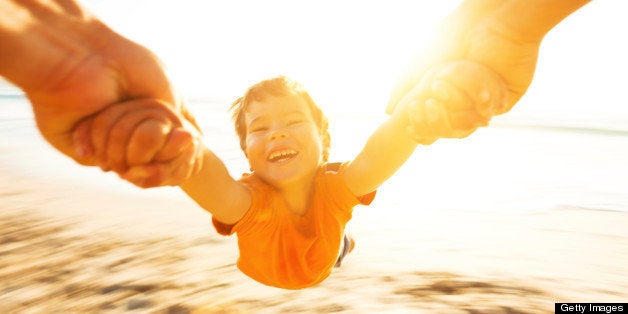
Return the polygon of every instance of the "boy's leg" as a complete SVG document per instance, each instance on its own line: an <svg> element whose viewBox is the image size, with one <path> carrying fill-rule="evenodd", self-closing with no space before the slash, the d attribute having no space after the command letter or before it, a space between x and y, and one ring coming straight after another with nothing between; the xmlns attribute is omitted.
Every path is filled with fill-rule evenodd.
<svg viewBox="0 0 628 314"><path fill-rule="evenodd" d="M342 240L339 256L337 261L335 265L333 266L337 268L341 266L343 259L354 249L355 245L355 240L350 236L345 233L343 237L343 242Z"/></svg>

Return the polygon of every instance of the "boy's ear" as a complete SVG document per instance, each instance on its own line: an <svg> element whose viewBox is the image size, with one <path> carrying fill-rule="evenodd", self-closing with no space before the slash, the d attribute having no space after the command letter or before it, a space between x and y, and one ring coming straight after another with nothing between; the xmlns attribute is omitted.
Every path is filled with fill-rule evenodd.
<svg viewBox="0 0 628 314"><path fill-rule="evenodd" d="M322 138L323 146L323 156L325 161L328 161L328 159L330 151L330 144L331 138L330 140L330 135L327 131L325 134L322 134L323 140Z"/></svg>
<svg viewBox="0 0 628 314"><path fill-rule="evenodd" d="M248 159L246 143L247 142L243 140L241 138L239 144L241 149L246 158Z"/></svg>
<svg viewBox="0 0 628 314"><path fill-rule="evenodd" d="M244 146L242 150L244 155L245 155L245 157L247 160L248 162L248 155L246 151L246 146ZM249 169L252 173L253 171L253 170L251 166L250 165L250 160L249 162Z"/></svg>

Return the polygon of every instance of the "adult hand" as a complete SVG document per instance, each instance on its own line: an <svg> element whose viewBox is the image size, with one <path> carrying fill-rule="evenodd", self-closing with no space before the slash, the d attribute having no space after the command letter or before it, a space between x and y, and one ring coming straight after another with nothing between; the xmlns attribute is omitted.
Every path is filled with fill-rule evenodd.
<svg viewBox="0 0 628 314"><path fill-rule="evenodd" d="M435 34L433 43L428 47L429 51L417 58L413 65L409 66L394 88L386 112L391 113L400 101L423 77L431 64L453 60L460 60L464 59L480 63L497 73L506 84L509 92L506 105L494 113L499 114L509 111L523 95L531 83L535 69L540 45L544 35L564 18L588 2L588 0L561 0L553 1L531 0L509 0L505 1L485 0L466 0L453 13L444 20Z"/></svg>
<svg viewBox="0 0 628 314"><path fill-rule="evenodd" d="M98 165L105 170L111 170L119 174L121 178L143 188L167 185L179 185L201 169L203 148L200 134L193 132L181 115L170 108L169 104L159 100L147 98L127 101L109 106L95 115L81 121L74 132L74 143L87 143L90 150L90 154L96 157Z"/></svg>
<svg viewBox="0 0 628 314"><path fill-rule="evenodd" d="M180 97L176 95L163 65L151 51L119 35L93 16L74 1L45 1L37 0L16 2L5 0L0 0L3 18L0 24L0 74L23 90L31 102L38 128L46 140L58 150L84 165L98 165L98 159L93 155L88 143L76 144L73 139L73 132L78 123L117 103L133 99L148 98L158 99L169 105L171 109L179 114L190 124L198 129L197 124L186 108Z"/></svg>
<svg viewBox="0 0 628 314"><path fill-rule="evenodd" d="M427 73L420 84L408 92L400 102L398 110L406 110L409 120L408 131L417 143L429 145L439 138L464 138L471 134L479 127L488 125L489 121L497 110L501 110L505 105L508 92L502 79L491 70L479 63L462 60L435 65Z"/></svg>

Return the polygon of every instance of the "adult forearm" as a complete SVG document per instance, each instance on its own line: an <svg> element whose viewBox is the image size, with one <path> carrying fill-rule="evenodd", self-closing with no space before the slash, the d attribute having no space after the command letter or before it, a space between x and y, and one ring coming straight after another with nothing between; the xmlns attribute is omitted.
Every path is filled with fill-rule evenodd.
<svg viewBox="0 0 628 314"><path fill-rule="evenodd" d="M591 0L509 0L502 3L498 9L494 11L493 16L504 29L512 32L516 39L526 42L540 41L548 32L565 18L589 2Z"/></svg>
<svg viewBox="0 0 628 314"><path fill-rule="evenodd" d="M19 87L25 90L37 90L45 84L53 84L55 79L61 79L89 55L93 53L94 48L102 43L93 42L108 37L109 30L95 18L83 11L77 3L70 1L64 1L62 6L55 2L35 0L31 1L18 1L0 0L0 43L0 74Z"/></svg>

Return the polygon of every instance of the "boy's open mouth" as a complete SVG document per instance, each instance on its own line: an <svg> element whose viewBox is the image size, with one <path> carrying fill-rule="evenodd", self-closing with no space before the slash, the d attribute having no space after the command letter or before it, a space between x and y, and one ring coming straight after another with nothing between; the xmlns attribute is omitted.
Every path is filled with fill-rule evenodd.
<svg viewBox="0 0 628 314"><path fill-rule="evenodd" d="M268 157L268 160L272 162L283 162L291 159L298 155L298 152L294 150L290 149L283 149L271 153Z"/></svg>

